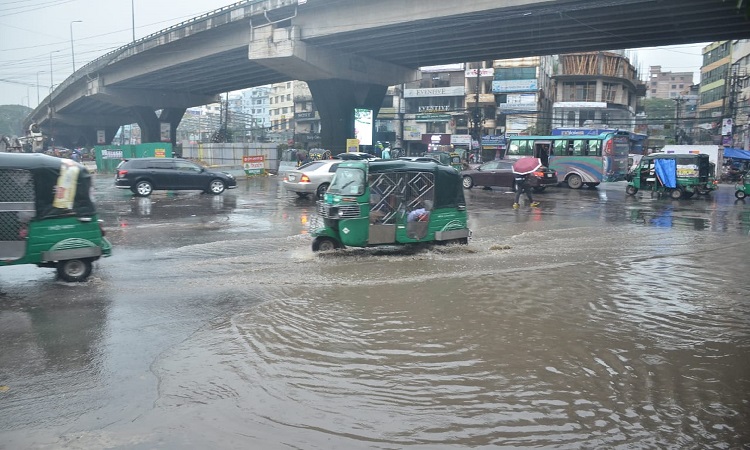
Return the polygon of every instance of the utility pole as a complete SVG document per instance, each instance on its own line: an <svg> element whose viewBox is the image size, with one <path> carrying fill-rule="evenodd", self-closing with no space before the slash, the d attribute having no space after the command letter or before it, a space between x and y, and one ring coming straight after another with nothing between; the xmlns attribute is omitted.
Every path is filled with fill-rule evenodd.
<svg viewBox="0 0 750 450"><path fill-rule="evenodd" d="M674 98L676 105L675 119L676 117L675 132L675 144L680 144L680 121L682 108L682 104L686 101L683 97L679 96L680 97Z"/></svg>
<svg viewBox="0 0 750 450"><path fill-rule="evenodd" d="M481 110L479 106L480 92L480 86L481 62L480 62L476 70L475 103L472 115L472 140L476 140L478 144L476 163L481 163L481 153L482 149L481 138L481 124L482 120L481 115Z"/></svg>

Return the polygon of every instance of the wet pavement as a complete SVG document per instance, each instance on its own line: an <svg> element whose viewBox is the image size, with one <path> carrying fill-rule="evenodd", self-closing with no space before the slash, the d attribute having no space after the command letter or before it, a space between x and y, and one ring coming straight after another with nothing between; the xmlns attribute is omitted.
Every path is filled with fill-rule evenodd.
<svg viewBox="0 0 750 450"><path fill-rule="evenodd" d="M416 248L349 249L329 254L312 254L307 230L315 211L315 202L286 193L276 177L241 179L238 188L219 196L158 192L146 200L113 188L110 176L100 174L95 181L97 203L115 254L95 264L93 277L83 285L56 281L53 270L21 266L0 269L0 449L166 448L308 449L399 448L747 448L750 444L750 306L749 301L750 204L735 200L730 184L709 196L677 201L645 195L625 196L623 183L604 184L595 189L553 188L535 196L542 208L512 210L513 194L495 189L466 191L473 237L469 245Z"/></svg>

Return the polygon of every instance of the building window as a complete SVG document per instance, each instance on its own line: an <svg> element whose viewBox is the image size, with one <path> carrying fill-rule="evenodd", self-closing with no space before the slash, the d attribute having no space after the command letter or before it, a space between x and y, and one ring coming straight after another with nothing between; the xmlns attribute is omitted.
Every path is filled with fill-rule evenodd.
<svg viewBox="0 0 750 450"><path fill-rule="evenodd" d="M611 103L615 102L617 91L618 85L609 83L603 83L602 101Z"/></svg>

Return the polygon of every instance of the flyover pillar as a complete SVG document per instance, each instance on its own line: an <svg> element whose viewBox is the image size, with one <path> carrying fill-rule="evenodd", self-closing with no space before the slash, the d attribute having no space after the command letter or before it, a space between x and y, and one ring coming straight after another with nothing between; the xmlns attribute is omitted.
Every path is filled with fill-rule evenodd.
<svg viewBox="0 0 750 450"><path fill-rule="evenodd" d="M145 143L162 142L161 133L161 122L170 123L170 133L169 140L174 146L176 143L176 130L187 108L166 108L162 110L160 118L157 116L155 111L149 107L134 106L132 110L137 118L137 122L141 130L141 142Z"/></svg>
<svg viewBox="0 0 750 450"><path fill-rule="evenodd" d="M307 83L313 96L313 100L320 115L321 123L321 143L324 148L331 150L334 155L346 151L346 139L354 138L354 108L373 109L373 117L376 117L385 96L388 87L376 84L358 83L353 81L337 79L310 80Z"/></svg>

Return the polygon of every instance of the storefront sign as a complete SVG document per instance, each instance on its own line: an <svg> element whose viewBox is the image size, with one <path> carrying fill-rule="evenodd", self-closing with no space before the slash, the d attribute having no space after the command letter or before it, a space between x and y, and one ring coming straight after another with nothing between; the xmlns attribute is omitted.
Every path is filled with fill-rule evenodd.
<svg viewBox="0 0 750 450"><path fill-rule="evenodd" d="M590 109L594 108L599 109L607 109L607 102L556 102L553 104L553 108L586 108Z"/></svg>
<svg viewBox="0 0 750 450"><path fill-rule="evenodd" d="M416 122L446 122L450 121L451 117L449 114L416 114L415 117Z"/></svg>
<svg viewBox="0 0 750 450"><path fill-rule="evenodd" d="M298 119L311 119L315 118L315 114L314 110L309 112L296 112L295 114L295 118Z"/></svg>
<svg viewBox="0 0 750 450"><path fill-rule="evenodd" d="M494 80L492 83L492 92L495 93L520 92L527 92L536 91L538 88L538 83L536 79L529 79L527 80Z"/></svg>
<svg viewBox="0 0 750 450"><path fill-rule="evenodd" d="M422 143L427 144L438 144L449 145L451 142L451 134L422 134Z"/></svg>
<svg viewBox="0 0 750 450"><path fill-rule="evenodd" d="M264 164L264 156L260 155L261 156L243 156L243 167L246 175L258 175L263 174L265 169Z"/></svg>
<svg viewBox="0 0 750 450"><path fill-rule="evenodd" d="M419 106L419 113L424 113L445 112L450 111L451 106L447 105L437 105L433 106Z"/></svg>
<svg viewBox="0 0 750 450"><path fill-rule="evenodd" d="M452 135L451 134L451 139L450 143L456 145L470 145L471 143L471 136L467 134L461 134L463 135L456 134Z"/></svg>
<svg viewBox="0 0 750 450"><path fill-rule="evenodd" d="M465 96L465 86L448 86L450 87L431 88L404 89L404 98L427 97L434 97L457 96Z"/></svg>
<svg viewBox="0 0 750 450"><path fill-rule="evenodd" d="M479 78L486 77L494 77L494 68L483 68L479 70ZM465 78L477 78L477 69L467 69L465 72Z"/></svg>

